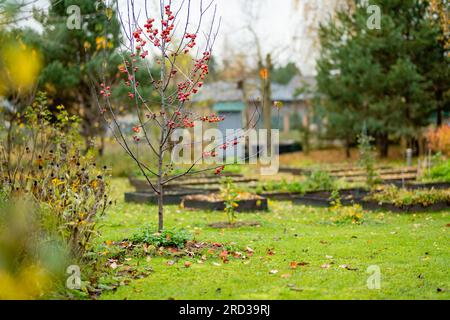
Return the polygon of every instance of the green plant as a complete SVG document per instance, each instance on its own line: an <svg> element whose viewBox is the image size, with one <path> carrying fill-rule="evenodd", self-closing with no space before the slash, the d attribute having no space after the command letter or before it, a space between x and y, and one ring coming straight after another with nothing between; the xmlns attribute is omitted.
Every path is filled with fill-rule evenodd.
<svg viewBox="0 0 450 320"><path fill-rule="evenodd" d="M330 198L331 204L330 210L334 215L331 220L335 223L340 224L345 223L360 224L363 222L364 212L361 206L357 204L353 204L350 206L343 206L341 200L340 194L338 189L334 189L331 194Z"/></svg>
<svg viewBox="0 0 450 320"><path fill-rule="evenodd" d="M347 223L356 224L362 224L364 220L364 211L360 204L354 204L350 206L343 206L341 205L335 206L330 209L335 215L332 219L333 222L337 224L343 224Z"/></svg>
<svg viewBox="0 0 450 320"><path fill-rule="evenodd" d="M375 170L375 149L371 144L374 139L367 135L364 130L363 133L358 136L358 146L360 158L359 160L360 166L362 166L366 173L366 184L369 189L373 187L377 182L377 174Z"/></svg>
<svg viewBox="0 0 450 320"><path fill-rule="evenodd" d="M305 183L306 189L309 191L326 190L330 190L334 189L335 184L335 180L326 172L322 171L318 170L320 171L315 171L311 173L311 174L307 179Z"/></svg>
<svg viewBox="0 0 450 320"><path fill-rule="evenodd" d="M450 182L450 159L446 161L441 163L431 168L430 172L428 176L430 178L434 181L449 182Z"/></svg>
<svg viewBox="0 0 450 320"><path fill-rule="evenodd" d="M224 177L221 182L221 195L224 201L225 206L224 211L226 212L229 224L234 224L236 221L236 214L235 210L239 205L237 200L238 196L238 192L235 185L231 177Z"/></svg>
<svg viewBox="0 0 450 320"><path fill-rule="evenodd" d="M133 243L144 243L158 247L171 247L184 248L186 242L193 239L193 236L187 231L183 229L176 229L176 228L164 230L161 232L153 232L157 229L154 226L150 225L145 227L140 231L132 236L130 239Z"/></svg>
<svg viewBox="0 0 450 320"><path fill-rule="evenodd" d="M275 192L273 191L281 192L300 193L304 193L306 187L304 183L297 181L289 181L289 182L283 179L282 181L270 181L262 183L258 183L255 190L257 194L260 194L266 191L267 192Z"/></svg>

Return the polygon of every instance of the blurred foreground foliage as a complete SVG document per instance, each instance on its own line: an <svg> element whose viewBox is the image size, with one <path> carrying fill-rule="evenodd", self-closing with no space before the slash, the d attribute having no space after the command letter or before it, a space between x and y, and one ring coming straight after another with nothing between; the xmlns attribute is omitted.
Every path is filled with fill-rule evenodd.
<svg viewBox="0 0 450 320"><path fill-rule="evenodd" d="M110 203L108 195L108 171L106 167L98 168L92 149L86 153L79 152L83 142L79 134L79 118L70 115L62 106L57 107L58 112L54 115L49 111L45 94L39 93L34 104L26 109L15 122L3 122L2 129L8 127L9 139L2 139L6 135L5 130L1 130L2 138L0 148L0 174L2 201L3 208L0 213L0 239L0 282L5 289L0 295L4 298L36 298L41 296L45 290L60 283L54 279L62 274L69 265L86 263L98 230L98 220Z"/></svg>

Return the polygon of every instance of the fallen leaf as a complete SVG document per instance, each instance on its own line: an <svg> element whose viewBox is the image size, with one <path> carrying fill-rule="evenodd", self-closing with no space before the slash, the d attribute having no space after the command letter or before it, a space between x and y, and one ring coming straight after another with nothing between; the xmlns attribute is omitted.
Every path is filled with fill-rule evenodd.
<svg viewBox="0 0 450 320"><path fill-rule="evenodd" d="M174 265L175 262L172 260L171 260L166 263L169 267L170 266Z"/></svg>
<svg viewBox="0 0 450 320"><path fill-rule="evenodd" d="M290 290L299 292L303 291L303 290L297 287L291 287Z"/></svg>
<svg viewBox="0 0 450 320"><path fill-rule="evenodd" d="M290 268L292 269L296 269L298 264L296 261L292 261L291 263L290 261Z"/></svg>
<svg viewBox="0 0 450 320"><path fill-rule="evenodd" d="M285 274L281 275L281 278L290 278L291 276L291 274Z"/></svg>
<svg viewBox="0 0 450 320"><path fill-rule="evenodd" d="M116 269L118 266L116 262L112 262L110 265L110 266L112 269Z"/></svg>
<svg viewBox="0 0 450 320"><path fill-rule="evenodd" d="M322 265L321 264L321 268L327 269L330 268L331 265L327 263L326 263Z"/></svg>
<svg viewBox="0 0 450 320"><path fill-rule="evenodd" d="M278 272L278 270L271 270L270 269L269 274L277 274Z"/></svg>
<svg viewBox="0 0 450 320"><path fill-rule="evenodd" d="M354 271L359 270L356 268L354 268L349 265L345 264L341 265L339 267L347 270Z"/></svg>
<svg viewBox="0 0 450 320"><path fill-rule="evenodd" d="M185 261L184 264L185 267L188 268L193 264L189 261Z"/></svg>

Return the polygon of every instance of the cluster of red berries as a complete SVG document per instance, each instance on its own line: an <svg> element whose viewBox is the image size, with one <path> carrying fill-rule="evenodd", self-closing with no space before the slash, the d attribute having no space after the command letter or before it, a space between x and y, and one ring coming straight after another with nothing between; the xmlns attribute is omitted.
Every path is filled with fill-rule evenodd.
<svg viewBox="0 0 450 320"><path fill-rule="evenodd" d="M195 40L196 40L197 35L195 34L186 33L185 36L186 39L190 39L189 43L187 44L185 49L184 52L186 55L189 51L189 50L193 48L196 44Z"/></svg>
<svg viewBox="0 0 450 320"><path fill-rule="evenodd" d="M192 71L192 76L184 82L178 83L178 92L177 97L180 102L184 102L189 100L192 94L197 94L199 90L203 85L203 81L199 81L204 79L209 72L208 62L210 59L210 52L204 52L202 58L195 61L194 67Z"/></svg>
<svg viewBox="0 0 450 320"><path fill-rule="evenodd" d="M224 170L225 166L222 166L215 169L215 174L218 175Z"/></svg>
<svg viewBox="0 0 450 320"><path fill-rule="evenodd" d="M213 114L209 116L204 116L199 119L204 122L215 123L220 122L225 120L225 117L219 117L214 114Z"/></svg>
<svg viewBox="0 0 450 320"><path fill-rule="evenodd" d="M111 90L110 86L105 86L105 84L103 83L101 83L100 86L102 89L101 91L100 89L100 95L102 95L104 97L109 97L111 95L111 91L109 90Z"/></svg>
<svg viewBox="0 0 450 320"><path fill-rule="evenodd" d="M213 150L214 151L208 152L203 152L203 157L215 157L217 156L217 152Z"/></svg>

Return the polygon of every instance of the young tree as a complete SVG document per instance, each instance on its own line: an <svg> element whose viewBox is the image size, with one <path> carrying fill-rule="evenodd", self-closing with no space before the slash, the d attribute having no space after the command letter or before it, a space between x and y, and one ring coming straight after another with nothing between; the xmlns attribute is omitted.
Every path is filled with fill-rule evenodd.
<svg viewBox="0 0 450 320"><path fill-rule="evenodd" d="M197 158L189 156L191 162L183 173L171 175L173 167L171 135L178 129L189 130L199 123L214 123L224 120L213 114L205 116L197 114L190 106L189 101L202 88L209 71L209 64L211 60L211 53L220 23L216 21L216 11L213 0L206 4L202 1L197 2L199 10L197 24L192 23L192 14L195 8L190 0L183 1L176 7L172 1L159 1L159 18L149 16L150 8L145 1L145 21L141 23L138 16L138 11L133 0L128 0L125 6L125 12L119 11L119 16L127 42L123 54L123 62L120 68L125 84L129 89L127 96L138 120L135 126L129 131L121 126L117 118L117 109L111 100L111 91L113 90L106 77L97 89L100 93L99 106L116 140L136 163L158 200L158 230L162 231L164 227L164 188L169 182L186 175L213 170L218 175L224 168L224 164L219 164L200 169L195 169L196 165L205 158L216 158L219 150L237 144L237 137L213 144ZM201 33L206 14L211 14L211 22L205 33ZM146 79L136 80L136 73L142 68L147 71ZM142 89L150 86L157 98L145 96ZM151 163L142 160L141 155L150 152L153 156ZM156 76L150 71L155 63L160 67L160 74ZM190 57L190 63L186 64L185 58ZM187 70L183 68L187 65L191 67ZM203 143L194 141L189 148L196 143Z"/></svg>

